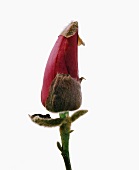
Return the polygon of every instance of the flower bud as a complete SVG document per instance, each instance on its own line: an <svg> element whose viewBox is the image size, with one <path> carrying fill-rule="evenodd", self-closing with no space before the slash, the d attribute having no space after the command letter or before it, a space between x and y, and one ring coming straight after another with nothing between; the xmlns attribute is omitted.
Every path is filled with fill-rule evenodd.
<svg viewBox="0 0 139 170"><path fill-rule="evenodd" d="M84 44L82 40L78 35L78 22L71 22L63 31L58 37L58 38L52 50L48 59L44 74L42 89L41 94L41 101L44 107L50 111L55 112L70 110L74 110L80 107L81 101L80 80L78 74L78 44ZM74 103L72 102L78 102L76 103L72 104Z"/></svg>

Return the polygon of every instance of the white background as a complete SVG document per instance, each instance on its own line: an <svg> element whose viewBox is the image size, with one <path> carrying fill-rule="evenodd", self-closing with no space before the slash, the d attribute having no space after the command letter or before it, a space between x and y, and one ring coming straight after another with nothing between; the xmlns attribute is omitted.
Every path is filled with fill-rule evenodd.
<svg viewBox="0 0 139 170"><path fill-rule="evenodd" d="M73 170L139 170L139 6L137 0L100 0L92 1L87 0L83 1L75 0L66 1L62 0L57 1L35 0L1 0L0 3L0 170L65 170L64 163L59 151L56 146L56 142L60 141L59 128L43 128L35 124L29 119L28 114L32 114L39 113L43 114L48 113L42 105L40 101L40 95L44 70L50 52L59 34L67 24L73 20L77 20L79 24L79 34L87 45L79 47L79 74L87 79L82 84L83 102L81 109L89 109L88 113L73 124L72 129L76 130L71 134L70 143L70 148L71 162ZM58 114L50 114L53 118L58 117Z"/></svg>

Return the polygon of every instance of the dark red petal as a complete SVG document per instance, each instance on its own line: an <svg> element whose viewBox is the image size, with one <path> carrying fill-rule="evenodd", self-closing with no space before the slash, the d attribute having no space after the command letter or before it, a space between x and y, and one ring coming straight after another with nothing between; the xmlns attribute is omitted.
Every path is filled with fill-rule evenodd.
<svg viewBox="0 0 139 170"><path fill-rule="evenodd" d="M78 45L78 32L75 33L77 34L75 34L69 38L68 39L68 47L65 59L66 63L67 71L68 69L68 74L71 74L69 75L77 80L79 80L78 71L78 47L77 49Z"/></svg>

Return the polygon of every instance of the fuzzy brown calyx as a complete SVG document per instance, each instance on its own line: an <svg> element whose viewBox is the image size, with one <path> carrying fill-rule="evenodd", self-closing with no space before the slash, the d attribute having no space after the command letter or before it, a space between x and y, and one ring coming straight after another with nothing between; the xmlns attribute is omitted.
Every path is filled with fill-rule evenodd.
<svg viewBox="0 0 139 170"><path fill-rule="evenodd" d="M80 82L70 76L71 75L65 74L57 74L51 85L48 97L46 101L46 105L45 106L48 111L55 112L70 111L77 110L80 106L82 101L82 97L81 90Z"/></svg>

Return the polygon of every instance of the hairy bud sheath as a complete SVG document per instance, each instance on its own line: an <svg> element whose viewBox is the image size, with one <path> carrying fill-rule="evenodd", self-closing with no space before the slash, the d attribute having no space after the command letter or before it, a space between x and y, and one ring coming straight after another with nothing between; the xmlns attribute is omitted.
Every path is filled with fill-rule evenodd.
<svg viewBox="0 0 139 170"><path fill-rule="evenodd" d="M78 44L84 44L80 37L78 35L78 23L76 22L71 22L64 30L59 36L52 50L48 59L44 74L43 84L41 94L41 99L43 106L45 106L47 110L51 111L52 112L59 112L66 111L75 110L79 108L81 104L81 93L80 82L78 74Z"/></svg>
<svg viewBox="0 0 139 170"><path fill-rule="evenodd" d="M46 106L47 110L49 110L53 112L57 112L71 110L75 110L79 108L81 104L81 98L82 100L81 91L80 82L79 82L73 78L69 75L63 74L57 74L51 85L51 86L48 98L46 102Z"/></svg>

